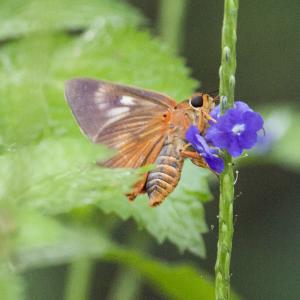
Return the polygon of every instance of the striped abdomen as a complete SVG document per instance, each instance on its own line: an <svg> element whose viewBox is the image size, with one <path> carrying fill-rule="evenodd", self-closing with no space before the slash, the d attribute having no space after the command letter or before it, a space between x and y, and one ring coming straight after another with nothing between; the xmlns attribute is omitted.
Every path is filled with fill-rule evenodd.
<svg viewBox="0 0 300 300"><path fill-rule="evenodd" d="M155 162L155 168L151 171L149 173L146 184L146 190L150 199L151 206L157 205L163 201L174 189L178 183L180 177L183 164L183 159L180 154L180 145L176 145L176 143L168 143L163 146L160 153Z"/></svg>

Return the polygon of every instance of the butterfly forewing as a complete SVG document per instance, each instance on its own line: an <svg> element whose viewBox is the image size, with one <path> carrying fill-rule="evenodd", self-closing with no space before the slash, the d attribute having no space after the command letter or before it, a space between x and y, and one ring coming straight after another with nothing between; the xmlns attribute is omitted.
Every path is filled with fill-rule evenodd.
<svg viewBox="0 0 300 300"><path fill-rule="evenodd" d="M174 100L164 95L146 90L89 79L74 79L67 82L66 87L66 97L70 105L74 115L84 133L95 143L102 143L117 150L117 155L103 164L110 167L137 167L154 162L160 151L169 128L165 118L170 112L176 104Z"/></svg>

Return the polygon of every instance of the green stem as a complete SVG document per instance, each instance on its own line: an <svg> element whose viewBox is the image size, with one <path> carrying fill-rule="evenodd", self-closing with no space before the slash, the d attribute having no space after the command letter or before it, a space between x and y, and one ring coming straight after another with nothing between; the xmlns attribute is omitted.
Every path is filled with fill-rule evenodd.
<svg viewBox="0 0 300 300"><path fill-rule="evenodd" d="M231 156L227 152L224 157L225 163L225 168L223 172L220 176L220 191L219 214L219 234L217 250L217 256L215 268L216 277L215 284L215 294L217 300L228 300L230 297L230 264L232 247L233 231L233 212L234 190L234 176ZM235 73L236 69L236 32L237 24L238 0L224 0L224 15L222 33L222 55L220 71L220 85L219 90L221 101L221 111L223 113L234 104Z"/></svg>
<svg viewBox="0 0 300 300"><path fill-rule="evenodd" d="M183 25L187 4L187 0L161 0L159 23L158 22L160 35L165 42L176 52L180 51L182 43L182 35Z"/></svg>
<svg viewBox="0 0 300 300"><path fill-rule="evenodd" d="M235 75L236 67L236 38L237 22L238 4L238 0L224 0L224 14L222 32L222 41L221 45L222 49L222 54L220 70L219 69L220 80L219 93L222 99L226 97L226 101L221 101L222 108L223 112L227 109L233 106L234 102Z"/></svg>
<svg viewBox="0 0 300 300"><path fill-rule="evenodd" d="M126 300L139 299L138 295L139 295L140 290L141 286L141 276L136 270L127 268L128 267L121 267L117 276L117 277L114 281L111 288L111 291L108 297L108 300Z"/></svg>
<svg viewBox="0 0 300 300"><path fill-rule="evenodd" d="M81 258L71 264L68 275L66 288L64 300L81 300L89 298L89 288L91 280L90 280L92 273L93 265L94 261L90 258Z"/></svg>
<svg viewBox="0 0 300 300"><path fill-rule="evenodd" d="M141 291L141 287L142 279L141 274L137 270L130 268L126 266L121 266L117 275L117 276L111 286L111 288L107 298L109 300L127 300L140 299L139 295ZM150 241L147 236L138 234L135 232L133 232L129 239L129 243L132 248L139 249L144 252L149 252L151 247Z"/></svg>

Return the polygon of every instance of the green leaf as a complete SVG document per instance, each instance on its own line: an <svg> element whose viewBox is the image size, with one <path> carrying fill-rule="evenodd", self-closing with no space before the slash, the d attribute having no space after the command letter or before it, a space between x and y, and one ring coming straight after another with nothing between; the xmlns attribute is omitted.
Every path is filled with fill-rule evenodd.
<svg viewBox="0 0 300 300"><path fill-rule="evenodd" d="M106 237L102 230L92 227L77 223L61 222L55 218L43 215L36 211L30 210L23 207L20 211L12 207L5 210L1 209L0 222L3 228L4 221L8 220L14 225L12 231L4 233L1 227L2 232L1 240L5 239L6 244L1 243L1 251L6 254L0 258L6 258L12 270L20 271L43 266L56 265L72 261L82 257L97 258L107 251L111 246L111 242ZM2 266L6 266L4 262L0 267L0 272Z"/></svg>
<svg viewBox="0 0 300 300"><path fill-rule="evenodd" d="M67 263L86 257L103 259L107 261L121 264L134 269L141 273L144 278L151 283L154 288L168 296L172 299L208 299L214 299L214 292L213 283L209 277L201 271L202 275L193 267L185 264L177 265L166 264L152 257L147 257L137 251L122 248L118 245L114 245L101 235L94 230L73 227L68 230L61 228L60 237L50 244L46 240L44 245L40 244L29 248L26 245L26 240L22 238L24 244L19 244L17 250L15 258L17 270L21 270L25 272L30 269L56 265ZM42 233L44 226L37 229ZM25 221L24 226L29 225Z"/></svg>
<svg viewBox="0 0 300 300"><path fill-rule="evenodd" d="M151 37L148 32L139 32L131 26L126 26L121 28L111 25L98 25L90 28L83 36L68 47L59 52L55 58L53 68L56 77L62 81L74 77L91 77L133 85L166 93L178 100L185 99L190 96L197 84L195 80L188 78L190 72L184 65L182 59L170 55L170 49L162 45L158 40Z"/></svg>
<svg viewBox="0 0 300 300"><path fill-rule="evenodd" d="M300 140L297 138L295 138L295 133L299 132L300 128L300 111L296 109L294 110L283 108L282 109L272 110L269 114L269 118L273 117L273 129L273 135L275 129L278 135L277 140L275 139L271 149L270 150L270 158L274 161L281 165L284 168L288 168L287 167L299 172L300 162L299 152L300 146ZM266 136L268 137L268 132L266 132Z"/></svg>
<svg viewBox="0 0 300 300"><path fill-rule="evenodd" d="M152 287L165 295L171 299L178 300L187 300L185 299L194 300L199 299L214 300L214 284L210 277L203 272L200 272L190 265L184 264L173 264L173 265L164 263L152 257L147 257L136 251L123 250L119 248L107 254L105 258L109 261L117 262L139 271L149 282L152 286Z"/></svg>
<svg viewBox="0 0 300 300"><path fill-rule="evenodd" d="M204 209L198 198L205 194L205 200L209 195L208 189L204 173L191 164L187 163L179 186L161 206L153 209L148 206L148 200L145 196L139 197L134 203L129 203L124 194L130 190L130 186L135 182L138 172L131 170L120 170L102 169L92 165L93 158L99 158L101 153L100 148L83 141L65 138L55 141L45 139L36 146L25 148L16 152L0 157L0 173L4 179L0 184L0 194L12 203L25 208L36 209L48 214L59 214L67 212L75 208L92 204L98 207L106 213L114 213L125 220L132 217L140 227L144 228L160 242L167 239L175 244L181 251L188 250L197 255L205 256L205 247L200 233L206 233L207 229L204 219ZM192 185L193 181L198 183L198 187ZM13 169L14 173L8 176ZM189 176L193 177L192 183ZM86 154L82 158L82 153Z"/></svg>
<svg viewBox="0 0 300 300"><path fill-rule="evenodd" d="M187 300L185 299L193 300L204 299L206 300L215 299L214 288L214 283L211 277L204 272L198 270L194 267L188 264L167 264L151 257L147 257L136 251L132 250L125 250L118 248L107 254L106 259L117 262L139 271L151 284L156 289L172 299L177 300ZM233 291L230 300L238 300L239 298Z"/></svg>
<svg viewBox="0 0 300 300"><path fill-rule="evenodd" d="M99 258L106 261L124 265L137 271L151 284L153 288L169 297L171 299L181 300L182 299L214 299L214 284L210 277L205 272L201 272L190 265L186 264L167 264L153 257L148 257L137 251L123 248L118 245L114 245L93 230L78 230L76 227L69 231L69 235L63 236L61 240L49 246L41 247L34 247L30 249L20 249L16 256L18 264L17 267L24 271L34 268L71 262L75 259L79 259L86 257ZM234 293L230 299L239 299Z"/></svg>
<svg viewBox="0 0 300 300"><path fill-rule="evenodd" d="M57 115L66 117L68 111L63 99L63 94L51 97L47 94L54 90L53 77L49 71L51 63L51 58L58 47L67 43L68 38L60 35L56 36L38 36L7 44L1 48L0 57L0 142L3 152L15 150L24 145L38 142L45 137L52 135L63 135L72 124L74 129L76 127L69 121L69 127L65 128L66 122L62 125L57 122Z"/></svg>
<svg viewBox="0 0 300 300"><path fill-rule="evenodd" d="M71 262L83 258L98 258L105 254L110 248L110 241L94 229L72 226L74 227L63 227L58 223L55 225L60 226L59 234L55 240L48 240L35 246L27 247L28 244L25 239L23 244L20 243L16 248L14 256L16 270L23 272L30 269L39 268L47 266L53 266ZM43 230L40 230L40 233L47 233Z"/></svg>
<svg viewBox="0 0 300 300"><path fill-rule="evenodd" d="M0 291L1 299L6 300L20 300L25 299L23 291L24 291L24 287L22 279L18 276L12 273L9 269L4 266L0 266Z"/></svg>
<svg viewBox="0 0 300 300"><path fill-rule="evenodd" d="M2 0L0 6L0 39L6 39L19 36L25 34L36 32L60 30L79 30L87 28L90 24L97 23L101 24L106 23L118 24L120 26L127 24L137 24L141 22L141 17L133 8L121 1L113 0L89 0L85 1L79 0L45 0L41 1L37 0Z"/></svg>
<svg viewBox="0 0 300 300"><path fill-rule="evenodd" d="M296 108L293 109L285 107L278 107L275 109L272 107L264 107L258 110L263 113L265 123L264 125L265 133L264 137L265 141L259 144L249 153L250 159L246 163L263 163L261 164L270 163L275 163L279 165L283 168L288 168L298 172L300 164L299 147L300 149L300 140L295 137L295 132L299 132L300 128L300 111Z"/></svg>
<svg viewBox="0 0 300 300"><path fill-rule="evenodd" d="M146 197L140 197L133 203L128 203L125 196L141 171L133 170L108 170L95 167L95 161L109 155L104 149L90 143L82 136L64 100L64 80L78 76L92 77L131 84L164 92L180 100L189 97L196 85L196 81L188 77L189 71L184 65L182 60L170 55L170 51L146 32L137 31L125 17L124 23L112 22L95 22L81 36L71 36L55 33L31 36L20 40L5 44L0 54L0 128L0 144L2 148L0 159L0 174L3 179L0 183L0 200L26 209L35 210L51 215L69 212L75 208L94 205L106 213L113 213L124 219L133 218L140 228L144 228L160 242L167 239L176 245L181 251L188 250L198 255L205 256L204 242L200 234L207 230L204 219L204 210L199 198L204 201L210 198L205 174L198 168L187 165L178 188L163 205L155 209L148 208ZM45 9L40 2L35 2L36 13ZM74 10L80 11L76 3ZM110 16L103 14L105 20ZM94 10L99 8L95 3ZM116 8L112 5L112 13ZM105 1L98 5L109 2Z"/></svg>
<svg viewBox="0 0 300 300"><path fill-rule="evenodd" d="M77 76L92 77L126 83L165 92L178 99L187 98L192 92L196 85L195 81L187 77L189 73L182 61L170 55L169 51L145 32L138 32L130 27L121 28L110 25L90 29L84 36L73 41L62 35L54 35L37 36L6 45L2 50L0 54L0 125L2 129L0 135L0 143L3 149L15 148L20 145L36 141L48 135L60 135L75 134L78 130L73 120L70 116L70 112L63 98L63 89L64 81Z"/></svg>

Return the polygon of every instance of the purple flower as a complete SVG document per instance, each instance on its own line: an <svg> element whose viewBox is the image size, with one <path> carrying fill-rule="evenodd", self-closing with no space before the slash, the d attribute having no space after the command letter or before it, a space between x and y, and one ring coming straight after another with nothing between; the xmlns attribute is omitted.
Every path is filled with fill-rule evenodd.
<svg viewBox="0 0 300 300"><path fill-rule="evenodd" d="M226 150L234 157L240 156L244 149L251 149L257 142L257 132L263 128L263 120L260 114L255 112L244 102L239 101L235 103L234 108L227 110L224 115L220 115L220 106L218 106L211 112L211 116L217 121L216 123L210 122L210 127L207 129L206 136L207 141L216 147Z"/></svg>
<svg viewBox="0 0 300 300"><path fill-rule="evenodd" d="M200 135L200 131L199 130L196 126L192 125L193 126L190 126L186 133L186 139L193 147L205 160L211 169L217 173L221 173L224 169L224 163L223 159L217 156L218 150L214 148L210 148L203 137Z"/></svg>

